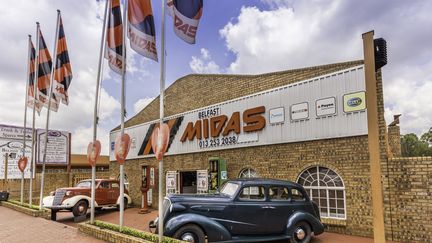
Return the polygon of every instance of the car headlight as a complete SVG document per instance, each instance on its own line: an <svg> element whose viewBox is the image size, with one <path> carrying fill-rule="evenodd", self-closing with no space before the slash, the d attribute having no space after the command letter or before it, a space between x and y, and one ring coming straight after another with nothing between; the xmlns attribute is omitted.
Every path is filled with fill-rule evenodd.
<svg viewBox="0 0 432 243"><path fill-rule="evenodd" d="M72 191L67 191L66 194L66 196L70 196L74 194Z"/></svg>
<svg viewBox="0 0 432 243"><path fill-rule="evenodd" d="M55 195L55 191L51 191L49 194L49 196L54 196Z"/></svg>

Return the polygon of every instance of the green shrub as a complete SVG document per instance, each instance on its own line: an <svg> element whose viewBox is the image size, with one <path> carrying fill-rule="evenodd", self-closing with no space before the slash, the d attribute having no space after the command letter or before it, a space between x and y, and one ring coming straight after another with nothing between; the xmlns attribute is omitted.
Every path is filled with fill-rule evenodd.
<svg viewBox="0 0 432 243"><path fill-rule="evenodd" d="M158 235L142 231L137 230L129 227L122 227L121 233L139 238L153 242L158 242ZM120 232L120 228L118 225L105 222L96 220L94 223L94 225L99 227L105 229L117 232ZM182 241L166 237L163 237L162 242L167 243L178 243Z"/></svg>
<svg viewBox="0 0 432 243"><path fill-rule="evenodd" d="M16 200L12 200L10 199L6 202L9 202L16 205L28 208L35 210L40 210L39 206L38 206L31 204L31 205L27 203L20 204L22 203L21 202Z"/></svg>

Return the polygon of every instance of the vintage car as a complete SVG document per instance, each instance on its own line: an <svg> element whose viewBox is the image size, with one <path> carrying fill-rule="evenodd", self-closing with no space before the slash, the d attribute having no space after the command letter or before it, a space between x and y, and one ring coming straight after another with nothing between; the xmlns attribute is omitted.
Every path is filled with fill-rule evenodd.
<svg viewBox="0 0 432 243"><path fill-rule="evenodd" d="M43 207L51 209L52 215L61 210L71 211L75 217L84 215L86 214L91 202L91 180L83 180L78 182L75 187L65 188L60 188L55 191L51 192L49 196L43 198ZM103 207L107 207L114 206L119 207L120 199L120 184L118 180L104 179L97 179L95 182L95 208L100 209ZM132 201L125 187L124 204L126 208Z"/></svg>
<svg viewBox="0 0 432 243"><path fill-rule="evenodd" d="M299 184L287 181L268 179L257 179L247 178L227 181L218 193L213 195L203 194L188 195L182 194L171 194L166 197L163 203L163 215L164 235L190 242L215 242L219 241L228 242L251 242L281 240L290 240L290 242L310 242L312 234L317 235L324 231L324 227L320 220L318 206L310 200L303 187ZM158 217L156 220L150 222L149 227L158 229Z"/></svg>

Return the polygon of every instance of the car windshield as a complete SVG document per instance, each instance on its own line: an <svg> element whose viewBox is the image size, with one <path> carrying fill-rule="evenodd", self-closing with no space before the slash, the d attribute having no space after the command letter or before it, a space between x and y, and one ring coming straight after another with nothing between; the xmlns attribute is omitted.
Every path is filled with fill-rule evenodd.
<svg viewBox="0 0 432 243"><path fill-rule="evenodd" d="M89 181L82 181L78 183L77 183L75 187L82 188L90 188L91 186L91 182Z"/></svg>
<svg viewBox="0 0 432 243"><path fill-rule="evenodd" d="M226 182L220 191L221 194L225 194L231 196L229 197L233 197L235 194L239 186L238 184L230 182Z"/></svg>

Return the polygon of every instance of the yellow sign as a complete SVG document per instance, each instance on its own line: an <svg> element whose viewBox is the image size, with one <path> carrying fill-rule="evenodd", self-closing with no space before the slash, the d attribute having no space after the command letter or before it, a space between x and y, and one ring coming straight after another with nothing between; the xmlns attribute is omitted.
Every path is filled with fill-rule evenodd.
<svg viewBox="0 0 432 243"><path fill-rule="evenodd" d="M364 110L366 109L366 101L365 92L363 91L359 92L358 92L347 94L343 96L344 112L346 113Z"/></svg>

